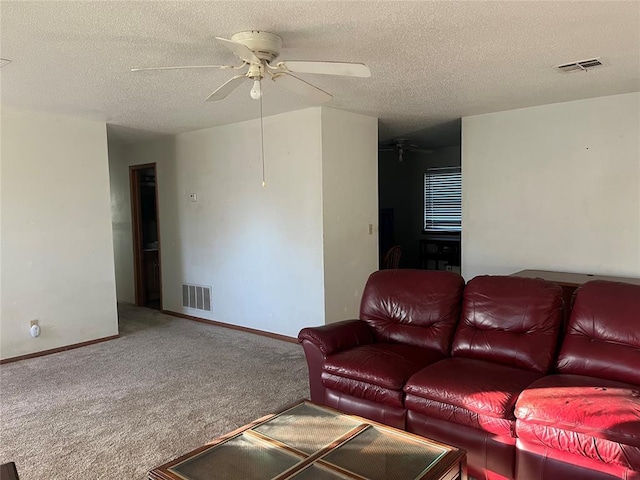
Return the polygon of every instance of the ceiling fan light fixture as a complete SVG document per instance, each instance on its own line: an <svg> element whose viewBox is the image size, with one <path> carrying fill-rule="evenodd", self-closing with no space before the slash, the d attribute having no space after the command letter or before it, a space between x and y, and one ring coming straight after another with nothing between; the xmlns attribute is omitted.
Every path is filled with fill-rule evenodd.
<svg viewBox="0 0 640 480"><path fill-rule="evenodd" d="M261 80L259 79L254 79L254 83L250 93L251 98L255 100L259 100L262 96L261 84Z"/></svg>
<svg viewBox="0 0 640 480"><path fill-rule="evenodd" d="M131 72L159 70L204 69L211 68L240 70L247 69L244 73L240 73L229 79L208 96L205 101L210 102L224 99L248 78L254 82L249 94L252 99L259 101L260 107L260 133L262 168L262 185L266 188L264 153L264 126L261 79L270 78L289 90L315 103L322 103L332 100L332 95L293 74L303 73L358 77L371 77L370 68L363 63L323 61L299 61L279 62L274 65L270 64L279 56L282 45L282 37L265 31L252 30L236 33L229 39L215 37L218 42L229 50L243 62L240 66L224 65L193 65L131 68Z"/></svg>
<svg viewBox="0 0 640 480"><path fill-rule="evenodd" d="M241 60L242 64L238 66L224 65L193 65L154 67L135 67L130 71L197 69L211 68L240 70L247 68L244 74L237 75L228 80L211 94L205 101L218 101L225 98L247 78L253 80L254 84L251 91L251 99L262 99L262 94L259 81L266 77L276 81L280 85L316 104L330 101L333 97L328 93L296 75L302 73L358 77L371 77L371 70L364 63L323 61L286 61L270 64L279 56L282 45L282 38L277 35L262 31L254 30L236 33L229 40L221 37L215 37L218 42L229 50Z"/></svg>

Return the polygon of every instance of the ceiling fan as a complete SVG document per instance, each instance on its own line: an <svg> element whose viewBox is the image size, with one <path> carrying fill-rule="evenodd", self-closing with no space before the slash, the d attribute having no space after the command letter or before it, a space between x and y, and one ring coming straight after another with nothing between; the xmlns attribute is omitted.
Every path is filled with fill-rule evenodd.
<svg viewBox="0 0 640 480"><path fill-rule="evenodd" d="M407 143L407 139L400 138L394 141L390 144L379 149L379 151L397 151L398 155L398 161L402 163L404 156L404 152L415 152L420 153L429 154L433 153L433 150L423 149L416 145Z"/></svg>
<svg viewBox="0 0 640 480"><path fill-rule="evenodd" d="M253 80L253 86L250 92L251 97L257 100L262 98L261 81L265 78L269 78L278 84L306 98L315 103L322 103L333 99L332 95L293 74L300 73L322 74L361 77L371 77L371 71L365 64L344 62L302 61L281 61L274 64L274 60L279 56L282 45L282 38L272 33L252 30L234 34L230 39L215 37L217 41L233 52L243 62L240 66L224 65L203 65L152 67L131 68L131 71L165 70L211 68L241 70L247 68L245 72L232 77L219 87L208 97L205 101L218 101L225 98L242 83L246 80Z"/></svg>

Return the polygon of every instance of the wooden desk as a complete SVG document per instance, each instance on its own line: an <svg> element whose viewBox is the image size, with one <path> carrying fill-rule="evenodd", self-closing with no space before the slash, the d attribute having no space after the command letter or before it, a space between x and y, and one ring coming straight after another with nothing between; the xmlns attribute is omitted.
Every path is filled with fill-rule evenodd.
<svg viewBox="0 0 640 480"><path fill-rule="evenodd" d="M577 287L589 281L598 280L602 280L635 284L640 286L640 278L621 277L573 273L537 270L523 270L511 275L516 276L530 278L540 278L557 283L562 286Z"/></svg>
<svg viewBox="0 0 640 480"><path fill-rule="evenodd" d="M563 272L536 270L523 270L510 275L528 278L539 278L556 283L562 287L565 309L565 319L568 319L571 310L573 297L576 289L583 284L595 280L601 280L626 283L640 285L640 278L621 277Z"/></svg>

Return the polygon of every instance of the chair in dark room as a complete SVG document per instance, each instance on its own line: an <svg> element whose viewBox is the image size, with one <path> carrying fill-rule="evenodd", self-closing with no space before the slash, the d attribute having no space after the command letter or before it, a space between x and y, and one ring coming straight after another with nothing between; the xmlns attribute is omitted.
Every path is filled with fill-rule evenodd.
<svg viewBox="0 0 640 480"><path fill-rule="evenodd" d="M389 249L389 250L385 255L383 262L382 269L395 269L399 268L400 260L402 253L401 246L397 245Z"/></svg>

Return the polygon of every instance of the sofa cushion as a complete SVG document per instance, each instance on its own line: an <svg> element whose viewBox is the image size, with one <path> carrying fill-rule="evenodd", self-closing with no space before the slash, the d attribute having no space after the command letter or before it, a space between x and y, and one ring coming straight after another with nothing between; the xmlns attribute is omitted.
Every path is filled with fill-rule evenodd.
<svg viewBox="0 0 640 480"><path fill-rule="evenodd" d="M425 366L442 359L442 355L432 351L412 346L396 344L371 344L348 350L328 357L324 366L324 371L331 374L372 384L395 390L402 390L406 382L412 375Z"/></svg>
<svg viewBox="0 0 640 480"><path fill-rule="evenodd" d="M585 284L577 290L569 323L562 345L557 364L558 371L565 374L578 374L640 385L640 285L603 281L593 281Z"/></svg>
<svg viewBox="0 0 640 480"><path fill-rule="evenodd" d="M506 276L479 276L471 280L465 288L461 318L453 341L452 356L480 359L545 373L550 368L554 360L562 318L562 291L559 285L544 280Z"/></svg>
<svg viewBox="0 0 640 480"><path fill-rule="evenodd" d="M322 380L325 387L357 397L397 406L403 406L403 388L407 380L420 369L443 358L443 355L437 352L409 345L377 343L358 347L327 357L323 370Z"/></svg>
<svg viewBox="0 0 640 480"><path fill-rule="evenodd" d="M634 469L640 470L640 388L633 385L591 377L561 374L545 377L533 383L520 395L515 408L518 436L526 440L558 450Z"/></svg>
<svg viewBox="0 0 640 480"><path fill-rule="evenodd" d="M421 414L431 418L443 420L457 424L464 425L496 435L511 437L515 437L515 419L499 418L474 412L466 408L435 401L409 394L405 395L405 406L407 410Z"/></svg>
<svg viewBox="0 0 640 480"><path fill-rule="evenodd" d="M404 394L402 390L389 389L384 387L323 372L321 376L323 386L327 389L327 397L333 392L338 394L374 402L383 406L396 407L400 407L404 409Z"/></svg>
<svg viewBox="0 0 640 480"><path fill-rule="evenodd" d="M407 394L406 407L437 418L445 419L502 435L509 435L513 434L514 420L513 409L518 396L527 386L541 377L541 373L475 359L457 358L448 358L421 370L410 378L404 388ZM507 422L491 422L483 417L505 420ZM432 401L422 402L409 395ZM488 429L484 426L490 423L494 425Z"/></svg>
<svg viewBox="0 0 640 480"><path fill-rule="evenodd" d="M381 343L398 343L417 346L437 351L448 355L454 330L459 318L464 280L460 275L450 272L403 269L401 270L384 270L372 273L365 287L361 303L360 318L368 323L373 330L377 341Z"/></svg>

